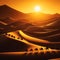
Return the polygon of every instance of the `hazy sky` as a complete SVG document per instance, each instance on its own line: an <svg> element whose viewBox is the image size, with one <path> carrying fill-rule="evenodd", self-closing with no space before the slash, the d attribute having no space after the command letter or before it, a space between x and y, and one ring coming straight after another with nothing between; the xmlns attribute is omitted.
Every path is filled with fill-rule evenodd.
<svg viewBox="0 0 60 60"><path fill-rule="evenodd" d="M25 13L29 13L34 12L34 8L37 4L38 5L41 7L41 12L48 13L60 13L60 0L0 0L0 5L6 4L12 7L13 7L13 8Z"/></svg>

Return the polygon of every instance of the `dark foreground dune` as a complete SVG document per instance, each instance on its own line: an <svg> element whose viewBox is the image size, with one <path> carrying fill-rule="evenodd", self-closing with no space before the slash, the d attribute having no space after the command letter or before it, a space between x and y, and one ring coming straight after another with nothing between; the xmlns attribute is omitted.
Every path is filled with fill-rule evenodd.
<svg viewBox="0 0 60 60"><path fill-rule="evenodd" d="M1 59L5 58L6 59L7 58L9 60L10 59L23 60L46 60L54 58L59 58L60 56L60 51L54 51L56 50L51 51L51 52L47 50L44 54L44 51L40 51L40 52L37 51L33 53L33 51L25 52L6 52L0 53L0 58L3 58Z"/></svg>

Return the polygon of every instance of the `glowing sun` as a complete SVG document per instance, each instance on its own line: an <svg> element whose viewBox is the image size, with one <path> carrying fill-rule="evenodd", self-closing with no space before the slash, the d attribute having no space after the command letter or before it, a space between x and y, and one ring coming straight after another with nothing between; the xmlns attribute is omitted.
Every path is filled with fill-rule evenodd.
<svg viewBox="0 0 60 60"><path fill-rule="evenodd" d="M41 11L41 7L39 6L35 6L34 9L35 12L40 12Z"/></svg>

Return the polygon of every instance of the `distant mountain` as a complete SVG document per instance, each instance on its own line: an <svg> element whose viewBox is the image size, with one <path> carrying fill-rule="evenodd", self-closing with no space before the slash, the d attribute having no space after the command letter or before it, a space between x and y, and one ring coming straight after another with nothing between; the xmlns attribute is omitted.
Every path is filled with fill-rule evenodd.
<svg viewBox="0 0 60 60"><path fill-rule="evenodd" d="M29 13L27 14L31 16L30 17L34 19L38 18L44 20L48 19L51 15L52 14L47 14L39 12L40 13Z"/></svg>
<svg viewBox="0 0 60 60"><path fill-rule="evenodd" d="M31 13L30 15L30 19L32 20L30 20L32 24L39 26L43 26L44 25L49 24L54 21L59 19L60 18L60 14L56 13L57 14L48 14L42 13L38 13L34 14L36 13Z"/></svg>
<svg viewBox="0 0 60 60"><path fill-rule="evenodd" d="M28 13L29 17L28 15L28 18L31 23L37 25L35 24L39 24L39 22L43 22L45 20L49 19L51 15L51 14L39 13Z"/></svg>
<svg viewBox="0 0 60 60"><path fill-rule="evenodd" d="M44 27L46 28L50 28L55 29L53 28L60 29L60 17L53 17L55 18L51 18L49 22L50 23L47 23Z"/></svg>
<svg viewBox="0 0 60 60"><path fill-rule="evenodd" d="M25 22L28 22L27 19L25 19L27 17L27 14L22 13L22 12L18 11L6 5L2 5L2 6L0 6L0 29L4 30L5 27L6 27L6 25L14 25L15 24L15 26L18 26L19 28L23 26L20 26L21 23L22 25L27 24L29 25L28 23ZM8 29L9 29L9 26L8 26ZM18 25L19 25L19 26ZM25 25L26 26L26 25ZM1 31L1 30L0 31Z"/></svg>
<svg viewBox="0 0 60 60"><path fill-rule="evenodd" d="M12 8L6 5L2 5L1 7L0 5L0 19L10 17L13 19L18 20L26 17L26 14L23 13Z"/></svg>
<svg viewBox="0 0 60 60"><path fill-rule="evenodd" d="M58 13L56 13L51 16L52 18L54 17L57 18L55 17L60 17L60 14Z"/></svg>

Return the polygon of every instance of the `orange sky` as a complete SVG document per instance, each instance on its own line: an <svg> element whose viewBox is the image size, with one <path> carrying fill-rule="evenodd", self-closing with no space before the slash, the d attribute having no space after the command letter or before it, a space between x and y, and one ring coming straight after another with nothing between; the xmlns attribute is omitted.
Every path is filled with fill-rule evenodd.
<svg viewBox="0 0 60 60"><path fill-rule="evenodd" d="M41 8L42 9L41 12L48 13L60 13L60 0L0 0L0 5L6 4L12 7L13 7L13 8L25 13L29 13L34 12L34 7L37 5L39 5Z"/></svg>

